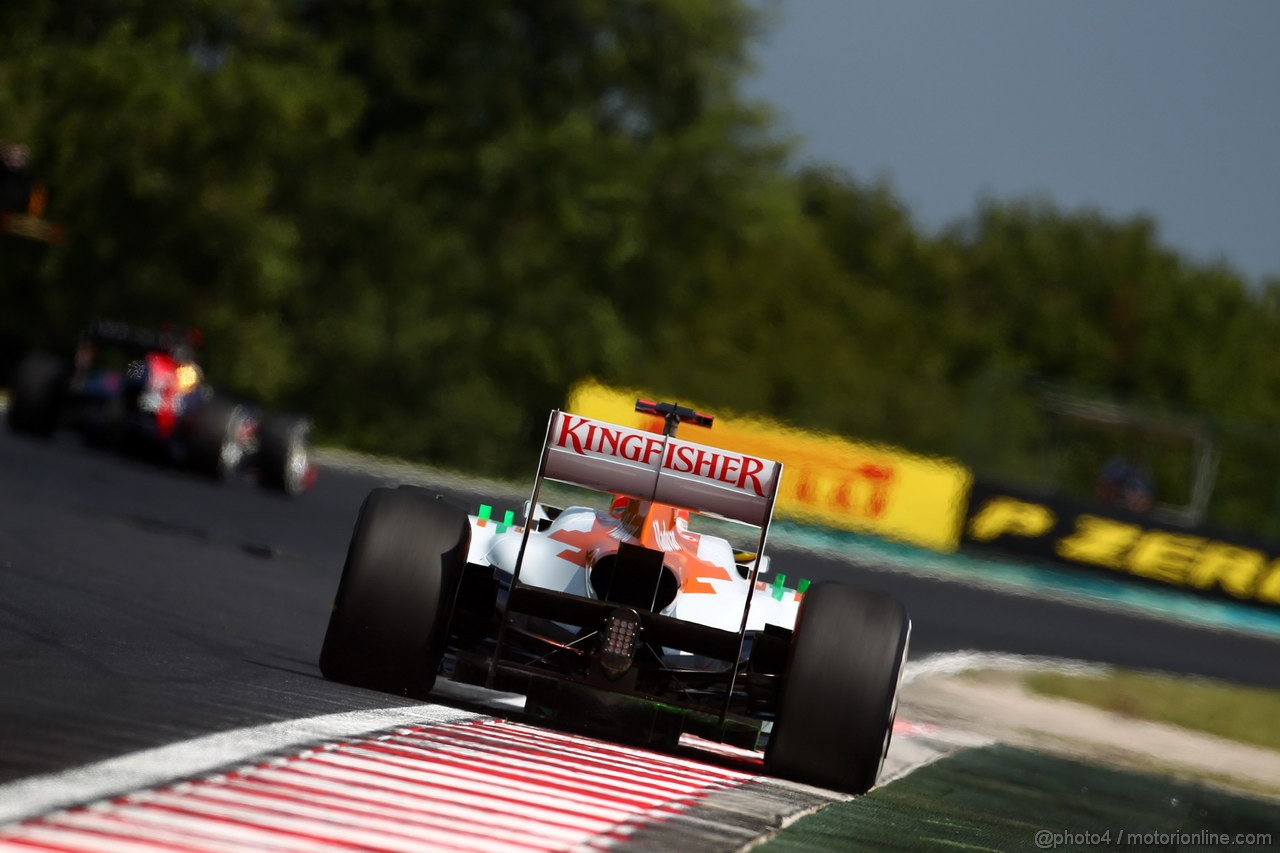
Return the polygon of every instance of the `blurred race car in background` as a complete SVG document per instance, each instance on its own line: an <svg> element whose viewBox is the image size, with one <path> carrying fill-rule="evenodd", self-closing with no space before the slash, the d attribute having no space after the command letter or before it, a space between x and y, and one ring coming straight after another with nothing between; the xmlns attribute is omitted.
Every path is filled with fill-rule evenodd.
<svg viewBox="0 0 1280 853"><path fill-rule="evenodd" d="M782 573L764 583L770 565L763 551L782 471L780 462L676 439L678 423L711 426L713 417L671 404L639 401L636 408L664 424L655 434L553 410L532 492L519 525L508 510L500 522L487 504L473 516L419 487L377 488L368 495L356 522L319 661L329 680L423 698L440 677L525 695L524 712L558 725L659 748L674 748L686 734L753 750L762 748L768 773L859 794L875 785L889 743L911 624L904 606L886 594L831 582L786 587ZM545 482L554 482L583 504L560 509L539 502ZM727 536L747 535L740 551Z"/></svg>
<svg viewBox="0 0 1280 853"><path fill-rule="evenodd" d="M293 415L263 415L256 407L224 397L209 387L194 354L199 334L135 328L124 324L98 321L83 333L73 361L43 352L30 353L18 365L11 380L7 422L13 432L49 438L61 426L81 432L87 442L154 458L222 480L241 473L252 474L262 486L294 496L311 487L315 476L309 444L310 422Z"/></svg>

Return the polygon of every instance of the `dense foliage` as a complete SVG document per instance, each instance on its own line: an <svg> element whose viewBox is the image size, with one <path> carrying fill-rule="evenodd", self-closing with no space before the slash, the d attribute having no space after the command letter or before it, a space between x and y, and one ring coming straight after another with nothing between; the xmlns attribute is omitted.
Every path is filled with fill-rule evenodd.
<svg viewBox="0 0 1280 853"><path fill-rule="evenodd" d="M1161 245L1156 223L1059 210L1049 204L987 202L946 234L921 231L891 189L817 166L793 170L765 112L739 94L752 43L768 22L749 0L28 0L0 5L0 136L27 141L52 192L48 216L66 226L70 238L55 249L7 238L0 248L0 338L26 346L68 341L95 315L146 323L172 319L204 328L211 374L224 385L275 404L309 411L329 440L491 473L524 474L547 411L583 375L930 452L956 453L976 383L994 369L1027 372L1257 422L1280 423L1280 361L1268 356L1280 333L1280 280L1248 286L1228 267L1196 263Z"/></svg>

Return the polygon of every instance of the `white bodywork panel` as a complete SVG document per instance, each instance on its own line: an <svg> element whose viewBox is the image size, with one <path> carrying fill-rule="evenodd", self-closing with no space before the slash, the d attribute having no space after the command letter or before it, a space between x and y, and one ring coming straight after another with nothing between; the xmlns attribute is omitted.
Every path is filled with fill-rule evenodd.
<svg viewBox="0 0 1280 853"><path fill-rule="evenodd" d="M794 626L802 594L794 590L757 581L755 587L740 573L731 544L721 537L689 530L691 513L743 523L760 529L759 551L763 548L783 468L780 462L596 420L556 410L551 413L533 496L526 506L525 523L537 525L549 515L535 503L543 480L554 480L617 496L609 513L578 505L561 511L544 530L528 529L472 515L469 561L515 576L518 562L521 584L595 599L590 577L594 567L618 552L619 542L664 552L664 565L679 587L662 614L736 634L743 625L743 615L750 597L747 631L761 631L767 623L789 629ZM761 570L767 569L767 558L759 557ZM610 561L610 574L620 564Z"/></svg>
<svg viewBox="0 0 1280 853"><path fill-rule="evenodd" d="M563 510L547 530L530 532L520 575L521 582L532 586L591 598L595 597L587 578L589 571L581 564L563 556L575 552L574 547L551 537L559 531L587 533L601 525L613 524L620 540L629 538L610 516L587 507L571 507ZM738 632L750 583L738 572L733 549L726 539L705 534L691 534L697 537L697 556L724 569L728 578L705 578L702 583L713 588L711 592L681 590L663 614L727 631ZM472 535L468 561L480 565L488 565L513 576L524 532L522 527L509 526L499 533L500 524L471 515ZM758 581L747 623L747 631L760 631L768 624L793 629L801 597L795 589L770 586Z"/></svg>

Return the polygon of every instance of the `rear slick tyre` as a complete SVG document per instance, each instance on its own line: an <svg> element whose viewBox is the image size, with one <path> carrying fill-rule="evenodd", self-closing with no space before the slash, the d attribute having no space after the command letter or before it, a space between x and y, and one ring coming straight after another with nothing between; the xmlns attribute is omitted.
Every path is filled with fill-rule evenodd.
<svg viewBox="0 0 1280 853"><path fill-rule="evenodd" d="M285 415L272 415L263 420L258 429L258 469L259 483L265 488L291 496L299 495L308 488L311 468L309 440L311 425L308 419Z"/></svg>
<svg viewBox="0 0 1280 853"><path fill-rule="evenodd" d="M68 368L60 358L44 353L32 353L23 359L13 374L7 417L8 425L12 431L47 438L55 432L63 399L66 395L69 378Z"/></svg>
<svg viewBox="0 0 1280 853"><path fill-rule="evenodd" d="M244 458L244 433L247 420L245 406L231 401L215 398L203 403L193 416L189 441L189 460L192 467L200 473L217 481L226 481L238 471Z"/></svg>
<svg viewBox="0 0 1280 853"><path fill-rule="evenodd" d="M907 652L910 621L903 605L885 594L830 582L816 585L803 597L784 673L779 708L766 751L765 766L770 774L809 784L861 795L875 786L891 736L900 679Z"/></svg>
<svg viewBox="0 0 1280 853"><path fill-rule="evenodd" d="M355 526L320 657L320 670L327 679L380 691L422 698L431 691L447 643L449 610L456 585L465 566L470 536L469 522L463 510L416 490L380 488L371 491L361 510Z"/></svg>

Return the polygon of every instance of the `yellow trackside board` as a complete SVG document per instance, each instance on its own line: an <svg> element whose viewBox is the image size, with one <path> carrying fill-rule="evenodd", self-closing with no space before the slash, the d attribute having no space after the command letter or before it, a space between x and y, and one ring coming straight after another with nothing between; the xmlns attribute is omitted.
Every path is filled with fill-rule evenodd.
<svg viewBox="0 0 1280 853"><path fill-rule="evenodd" d="M958 548L966 495L971 481L970 471L952 460L925 457L884 446L850 441L839 437L796 430L760 417L717 418L710 431L686 426L680 436L704 444L781 461L785 467L776 507L777 516L896 539L945 552ZM566 408L569 412L625 426L661 431L662 418L633 411L638 397L654 399L653 395L609 388L589 380L572 388ZM681 399L681 406L699 407Z"/></svg>

